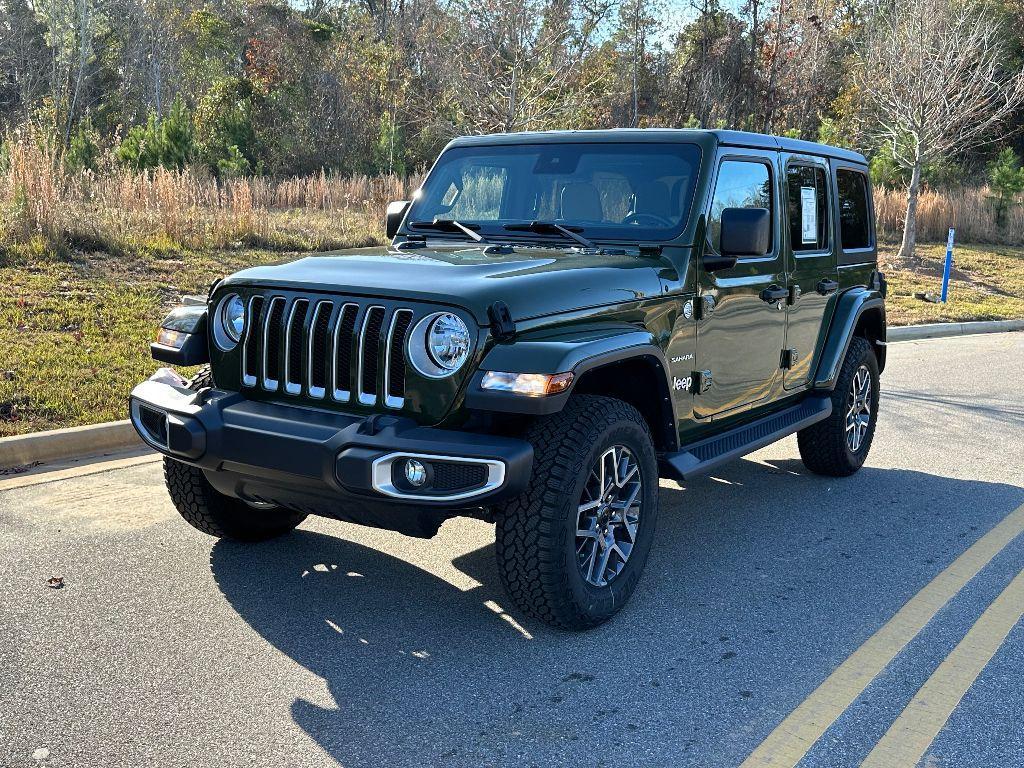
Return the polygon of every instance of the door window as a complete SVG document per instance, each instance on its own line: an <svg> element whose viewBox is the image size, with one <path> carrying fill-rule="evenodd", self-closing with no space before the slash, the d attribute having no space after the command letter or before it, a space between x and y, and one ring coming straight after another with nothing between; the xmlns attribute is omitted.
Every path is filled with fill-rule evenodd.
<svg viewBox="0 0 1024 768"><path fill-rule="evenodd" d="M836 175L839 206L841 243L844 250L868 248L872 246L870 212L868 201L867 178L863 173L847 169L839 169Z"/></svg>
<svg viewBox="0 0 1024 768"><path fill-rule="evenodd" d="M827 177L823 167L816 165L791 165L787 171L787 203L788 223L792 248L795 253L820 251L828 248L829 234L828 222Z"/></svg>
<svg viewBox="0 0 1024 768"><path fill-rule="evenodd" d="M773 211L773 201L771 177L768 165L760 161L726 160L721 163L709 215L708 228L708 235L711 246L716 252L720 249L721 223L722 211L727 208L764 208ZM773 233L769 242L775 242Z"/></svg>

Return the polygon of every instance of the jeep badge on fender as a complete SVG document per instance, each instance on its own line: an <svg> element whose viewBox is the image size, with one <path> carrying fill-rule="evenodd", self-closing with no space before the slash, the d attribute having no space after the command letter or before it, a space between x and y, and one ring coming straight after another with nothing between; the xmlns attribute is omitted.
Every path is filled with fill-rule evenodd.
<svg viewBox="0 0 1024 768"><path fill-rule="evenodd" d="M165 319L150 352L169 365L204 366L190 382L166 368L132 390L129 417L144 441L163 454L167 488L177 509L192 526L214 536L252 542L286 533L313 514L431 538L447 518L463 515L494 522L500 578L519 609L556 626L578 629L601 624L624 605L638 582L657 532L659 478L683 481L795 432L801 457L810 471L831 476L851 475L864 463L874 435L885 352L885 281L877 271L871 190L864 156L850 151L792 139L731 131L650 130L506 134L458 138L446 147L413 200L389 204L385 224L391 245L310 256L287 264L249 268L214 283L207 298L178 307Z"/></svg>

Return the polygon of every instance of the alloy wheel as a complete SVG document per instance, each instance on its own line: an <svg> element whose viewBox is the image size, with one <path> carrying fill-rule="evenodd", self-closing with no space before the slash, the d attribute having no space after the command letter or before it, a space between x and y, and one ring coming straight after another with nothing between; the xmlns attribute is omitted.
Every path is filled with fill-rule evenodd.
<svg viewBox="0 0 1024 768"><path fill-rule="evenodd" d="M622 572L636 543L641 514L642 483L639 465L633 453L626 446L616 445L603 452L591 470L582 492L578 507L576 541L577 564L585 580L593 586L605 587Z"/></svg>
<svg viewBox="0 0 1024 768"><path fill-rule="evenodd" d="M846 440L851 452L856 453L862 446L871 422L871 402L872 388L871 375L867 366L861 365L854 374L847 400L846 427Z"/></svg>

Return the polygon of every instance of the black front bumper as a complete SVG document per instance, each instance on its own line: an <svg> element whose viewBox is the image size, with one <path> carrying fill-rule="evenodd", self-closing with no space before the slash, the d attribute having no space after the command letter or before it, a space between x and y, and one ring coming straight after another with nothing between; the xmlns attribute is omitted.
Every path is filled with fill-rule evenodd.
<svg viewBox="0 0 1024 768"><path fill-rule="evenodd" d="M420 535L437 520L506 500L521 493L529 481L533 457L532 445L520 439L418 426L410 419L380 414L364 418L300 407L247 400L241 394L214 389L196 392L160 380L140 383L130 395L131 421L145 442L163 454L202 468L211 485L222 493L252 502L261 502ZM452 492L416 492L388 480L392 467L407 455L443 464L486 467L486 483Z"/></svg>

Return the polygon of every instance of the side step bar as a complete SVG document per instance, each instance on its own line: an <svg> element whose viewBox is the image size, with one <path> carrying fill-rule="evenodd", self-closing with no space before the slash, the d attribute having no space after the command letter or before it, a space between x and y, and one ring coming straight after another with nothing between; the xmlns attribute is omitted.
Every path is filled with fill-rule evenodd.
<svg viewBox="0 0 1024 768"><path fill-rule="evenodd" d="M719 465L752 452L828 417L832 411L831 399L827 396L813 396L805 399L798 404L690 445L678 452L666 455L663 461L678 480L688 480L708 472Z"/></svg>

